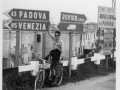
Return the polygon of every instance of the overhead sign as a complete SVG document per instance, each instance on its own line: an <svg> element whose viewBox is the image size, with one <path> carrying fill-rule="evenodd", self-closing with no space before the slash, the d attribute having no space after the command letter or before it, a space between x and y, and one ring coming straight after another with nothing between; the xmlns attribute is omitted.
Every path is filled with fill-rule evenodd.
<svg viewBox="0 0 120 90"><path fill-rule="evenodd" d="M8 11L4 13L4 14L12 19L21 19L24 20L22 19L27 20L40 20L49 21L49 11L33 10L19 9L12 9Z"/></svg>
<svg viewBox="0 0 120 90"><path fill-rule="evenodd" d="M107 7L99 6L98 9L98 27L101 28L115 28L115 24L114 13L115 12L114 8Z"/></svg>
<svg viewBox="0 0 120 90"><path fill-rule="evenodd" d="M8 23L6 23L6 27L7 27L12 30L18 30L23 31L21 30L25 31L29 31L27 30L32 31L48 31L49 26L49 22L44 22L34 21L36 22L30 21L15 21L13 20L12 22L12 20Z"/></svg>
<svg viewBox="0 0 120 90"><path fill-rule="evenodd" d="M87 19L85 15L83 14L75 14L71 13L61 12L61 21L65 22L69 22L80 23L84 23Z"/></svg>
<svg viewBox="0 0 120 90"><path fill-rule="evenodd" d="M59 23L57 27L58 27L58 29L62 31L66 31L75 32L75 31L79 32L83 32L83 24L76 24L70 23L66 23L60 22L62 23Z"/></svg>

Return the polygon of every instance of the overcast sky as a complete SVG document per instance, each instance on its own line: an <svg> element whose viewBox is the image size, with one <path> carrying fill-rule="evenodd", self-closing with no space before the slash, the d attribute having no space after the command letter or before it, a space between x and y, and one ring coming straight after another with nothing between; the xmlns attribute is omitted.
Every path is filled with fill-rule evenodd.
<svg viewBox="0 0 120 90"><path fill-rule="evenodd" d="M98 8L98 6L101 6L112 7L112 0L3 0L3 13L13 8L24 9L39 10L45 10L50 11L50 18L52 18L54 22L54 23L58 23L60 22L60 18L61 12L75 13L78 14L86 14L84 15L88 18L87 22L97 22ZM3 14L3 19L9 19L8 17Z"/></svg>

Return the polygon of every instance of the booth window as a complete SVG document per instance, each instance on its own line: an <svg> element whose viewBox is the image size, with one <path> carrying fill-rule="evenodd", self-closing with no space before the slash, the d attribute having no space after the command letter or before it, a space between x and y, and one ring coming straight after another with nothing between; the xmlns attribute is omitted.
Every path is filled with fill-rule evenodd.
<svg viewBox="0 0 120 90"><path fill-rule="evenodd" d="M37 42L41 42L41 34L37 34Z"/></svg>

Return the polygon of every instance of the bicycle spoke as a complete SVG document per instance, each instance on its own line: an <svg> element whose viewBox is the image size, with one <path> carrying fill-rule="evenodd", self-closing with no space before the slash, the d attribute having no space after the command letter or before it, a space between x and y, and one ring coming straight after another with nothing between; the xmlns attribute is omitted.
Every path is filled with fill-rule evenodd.
<svg viewBox="0 0 120 90"><path fill-rule="evenodd" d="M55 69L58 77L57 80L57 84L58 86L61 82L63 77L63 71L61 66L59 64Z"/></svg>
<svg viewBox="0 0 120 90"><path fill-rule="evenodd" d="M39 71L36 77L35 90L41 90L42 85L44 81L44 71Z"/></svg>

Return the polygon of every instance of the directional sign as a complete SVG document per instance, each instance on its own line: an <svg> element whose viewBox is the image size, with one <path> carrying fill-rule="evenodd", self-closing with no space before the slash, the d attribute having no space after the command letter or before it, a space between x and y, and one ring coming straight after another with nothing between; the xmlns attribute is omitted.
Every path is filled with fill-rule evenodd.
<svg viewBox="0 0 120 90"><path fill-rule="evenodd" d="M101 28L115 28L115 24L114 13L115 12L114 8L106 7L99 6L98 9L98 27Z"/></svg>
<svg viewBox="0 0 120 90"><path fill-rule="evenodd" d="M12 30L16 30L25 31L29 31L27 30L32 31L48 31L49 26L49 22L45 22L33 21L13 21L11 20L10 22L6 24L6 28L7 27Z"/></svg>
<svg viewBox="0 0 120 90"><path fill-rule="evenodd" d="M12 19L18 19L31 20L40 20L49 21L49 11L33 10L19 9L14 9L10 10L4 13L6 15Z"/></svg>
<svg viewBox="0 0 120 90"><path fill-rule="evenodd" d="M103 55L108 55L112 54L112 51L107 49L104 49L103 51Z"/></svg>
<svg viewBox="0 0 120 90"><path fill-rule="evenodd" d="M66 31L75 32L75 31L79 32L83 32L83 24L78 24L66 23L60 22L62 23L59 23L57 27L58 27L58 29L62 31Z"/></svg>
<svg viewBox="0 0 120 90"><path fill-rule="evenodd" d="M105 38L104 41L104 43L113 43L113 39L109 38Z"/></svg>
<svg viewBox="0 0 120 90"><path fill-rule="evenodd" d="M109 33L113 34L114 32L114 30L112 29L104 29L104 33L111 34Z"/></svg>
<svg viewBox="0 0 120 90"><path fill-rule="evenodd" d="M113 39L114 35L112 34L104 34L104 38L109 38Z"/></svg>
<svg viewBox="0 0 120 90"><path fill-rule="evenodd" d="M80 23L84 23L87 19L85 15L83 14L75 14L71 13L61 12L61 21L66 22L71 22Z"/></svg>

